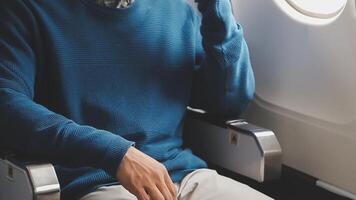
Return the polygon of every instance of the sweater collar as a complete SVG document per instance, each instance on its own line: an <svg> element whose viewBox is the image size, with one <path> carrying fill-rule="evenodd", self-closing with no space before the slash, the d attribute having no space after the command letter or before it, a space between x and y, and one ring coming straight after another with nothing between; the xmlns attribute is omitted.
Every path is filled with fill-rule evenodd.
<svg viewBox="0 0 356 200"><path fill-rule="evenodd" d="M113 8L124 9L128 8L133 4L135 0L92 0L99 5L108 7Z"/></svg>
<svg viewBox="0 0 356 200"><path fill-rule="evenodd" d="M132 2L130 6L126 8L120 9L119 9L115 7L111 7L99 5L96 0L81 0L82 2L90 7L95 11L98 11L105 15L109 15L114 16L116 15L121 16L127 16L134 15L138 13L142 14L147 12L151 7L151 3L148 1L152 1L150 0L131 0Z"/></svg>

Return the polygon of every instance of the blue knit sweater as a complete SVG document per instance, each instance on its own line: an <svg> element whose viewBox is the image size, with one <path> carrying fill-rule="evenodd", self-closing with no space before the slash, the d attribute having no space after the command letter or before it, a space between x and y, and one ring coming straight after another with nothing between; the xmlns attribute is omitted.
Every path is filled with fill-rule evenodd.
<svg viewBox="0 0 356 200"><path fill-rule="evenodd" d="M179 181L188 173L195 169L207 167L205 162L192 154L190 150L182 148L181 129L187 105L204 109L214 115L228 118L237 116L246 107L254 92L254 78L249 59L248 51L241 28L234 20L229 0L198 0L201 17L183 0L138 0L128 9L115 9L98 6L92 0L0 0L0 146L41 157L55 164L62 188L62 199L76 199L100 186L117 183L115 173L128 148L134 144L140 150L164 164L175 182Z"/></svg>

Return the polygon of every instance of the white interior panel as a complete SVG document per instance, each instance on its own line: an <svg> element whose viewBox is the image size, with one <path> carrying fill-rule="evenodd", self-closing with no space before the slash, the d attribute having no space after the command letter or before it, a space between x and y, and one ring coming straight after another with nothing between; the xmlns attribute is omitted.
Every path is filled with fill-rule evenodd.
<svg viewBox="0 0 356 200"><path fill-rule="evenodd" d="M356 29L355 2L351 0L333 17L324 19L308 16L293 7L285 0L233 0L234 8L238 18L244 28L245 35L250 48L252 61L256 77L256 93L257 99L248 111L246 117L258 124L274 130L280 139L284 154L283 162L288 165L318 178L324 181L356 194L356 88Z"/></svg>
<svg viewBox="0 0 356 200"><path fill-rule="evenodd" d="M329 18L334 17L339 14L345 5L347 1L348 0L286 0L290 5L302 13L311 17L325 18Z"/></svg>

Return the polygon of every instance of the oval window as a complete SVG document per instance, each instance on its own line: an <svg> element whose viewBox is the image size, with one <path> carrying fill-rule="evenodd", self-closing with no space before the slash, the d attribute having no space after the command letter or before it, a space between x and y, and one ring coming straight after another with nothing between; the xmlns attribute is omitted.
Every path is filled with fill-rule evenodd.
<svg viewBox="0 0 356 200"><path fill-rule="evenodd" d="M305 15L312 17L320 18L325 19L334 17L338 15L342 10L345 6L347 2L347 0L286 0L289 4L297 10Z"/></svg>

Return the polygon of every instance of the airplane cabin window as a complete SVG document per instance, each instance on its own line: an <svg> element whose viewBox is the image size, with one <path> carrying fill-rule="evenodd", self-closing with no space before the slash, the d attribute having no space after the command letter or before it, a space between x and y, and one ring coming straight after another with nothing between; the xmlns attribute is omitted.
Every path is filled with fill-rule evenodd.
<svg viewBox="0 0 356 200"><path fill-rule="evenodd" d="M309 16L309 17L313 17L325 19L334 17L338 15L342 10L346 4L347 0L286 0L290 5L303 14Z"/></svg>

